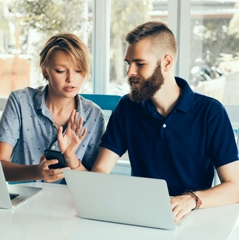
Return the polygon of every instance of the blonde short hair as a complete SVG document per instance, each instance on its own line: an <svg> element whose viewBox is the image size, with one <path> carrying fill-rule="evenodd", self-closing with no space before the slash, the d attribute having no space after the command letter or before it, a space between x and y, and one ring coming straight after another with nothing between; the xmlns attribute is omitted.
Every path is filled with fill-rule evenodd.
<svg viewBox="0 0 239 240"><path fill-rule="evenodd" d="M54 52L59 51L59 50L64 51L69 54L74 64L82 70L82 73L86 76L84 77L89 77L90 70L89 61L89 52L87 46L83 43L79 37L74 34L70 33L60 33L53 35L46 43L40 53L40 65L41 69L44 69L47 65L49 60Z"/></svg>

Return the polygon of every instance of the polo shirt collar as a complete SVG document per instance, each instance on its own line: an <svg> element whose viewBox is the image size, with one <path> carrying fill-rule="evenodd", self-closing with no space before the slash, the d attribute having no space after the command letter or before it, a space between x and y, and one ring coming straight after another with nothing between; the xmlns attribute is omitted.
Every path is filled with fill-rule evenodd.
<svg viewBox="0 0 239 240"><path fill-rule="evenodd" d="M194 103L194 97L195 93L193 92L188 83L184 79L177 77L175 77L176 82L181 89L182 89L182 93L175 107L175 109L177 109L181 111L186 113L191 111L192 108Z"/></svg>
<svg viewBox="0 0 239 240"><path fill-rule="evenodd" d="M194 103L194 93L188 84L184 79L177 77L175 77L176 82L178 85L182 90L182 92L177 104L176 105L174 109L177 109L181 111L186 113L191 111L192 108ZM155 112L155 108L151 100L151 99L146 101L142 101L142 106L146 112L154 113Z"/></svg>

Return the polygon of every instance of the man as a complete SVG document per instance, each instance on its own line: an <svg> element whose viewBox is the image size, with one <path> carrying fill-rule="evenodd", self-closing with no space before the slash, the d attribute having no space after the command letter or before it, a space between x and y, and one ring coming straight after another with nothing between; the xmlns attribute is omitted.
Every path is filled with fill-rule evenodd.
<svg viewBox="0 0 239 240"><path fill-rule="evenodd" d="M204 208L239 202L239 171L238 152L232 128L224 107L217 100L193 92L186 81L174 76L174 71L177 54L177 48L174 36L170 29L162 22L148 22L137 27L126 35L126 40L128 44L125 60L128 64L128 80L131 87L131 94L123 96L111 117L108 126L101 143L102 148L94 166L92 170L99 172L110 173L120 156L127 150L129 155L132 171L134 176L166 179L170 195L175 196L171 200L175 221L191 211L200 207ZM215 187L211 188L215 167L222 183Z"/></svg>

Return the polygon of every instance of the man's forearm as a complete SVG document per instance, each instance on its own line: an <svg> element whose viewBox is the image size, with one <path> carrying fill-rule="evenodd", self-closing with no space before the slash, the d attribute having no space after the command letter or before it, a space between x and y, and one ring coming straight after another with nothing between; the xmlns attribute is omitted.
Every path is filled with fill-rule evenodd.
<svg viewBox="0 0 239 240"><path fill-rule="evenodd" d="M204 191L195 191L194 193L199 197L202 202L200 208L206 208L220 206L228 204L237 203L239 203L239 179L238 181L230 182L225 182L218 185L214 187Z"/></svg>

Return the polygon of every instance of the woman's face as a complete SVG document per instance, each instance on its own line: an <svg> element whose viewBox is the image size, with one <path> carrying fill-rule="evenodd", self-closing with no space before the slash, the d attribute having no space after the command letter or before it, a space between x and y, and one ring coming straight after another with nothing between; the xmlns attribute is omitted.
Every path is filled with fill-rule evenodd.
<svg viewBox="0 0 239 240"><path fill-rule="evenodd" d="M64 51L59 50L53 53L49 60L47 67L43 70L43 74L48 81L49 82L48 93L52 95L57 97L72 98L78 94L83 84L85 76L80 68L75 66L71 59L70 55Z"/></svg>

